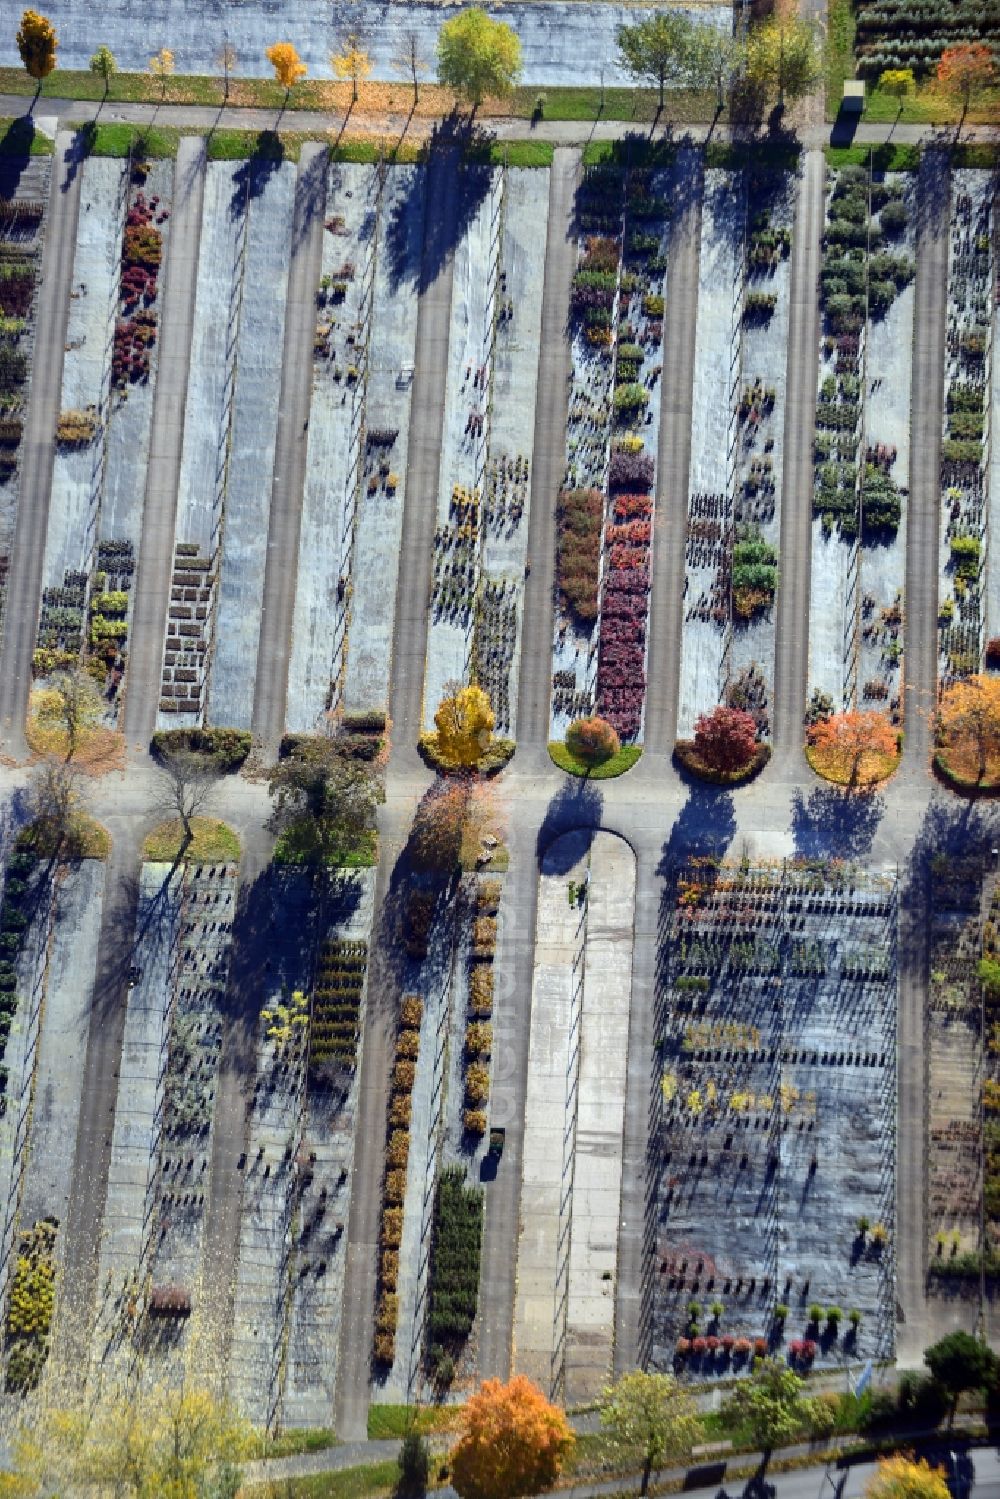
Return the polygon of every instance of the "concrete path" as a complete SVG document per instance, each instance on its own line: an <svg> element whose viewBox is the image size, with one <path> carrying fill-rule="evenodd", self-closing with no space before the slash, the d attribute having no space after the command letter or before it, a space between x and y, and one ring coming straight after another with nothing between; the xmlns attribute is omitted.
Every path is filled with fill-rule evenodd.
<svg viewBox="0 0 1000 1499"><path fill-rule="evenodd" d="M26 752L23 729L31 681L31 662L37 636L39 600L49 509L56 423L58 418L81 185L80 163L73 155L73 136L59 131L52 176L36 310L31 380L22 436L20 490L16 527L8 576L0 667L0 742L5 753L21 758Z"/></svg>
<svg viewBox="0 0 1000 1499"><path fill-rule="evenodd" d="M664 341L665 357L662 382L657 471L657 490L645 721L645 753L640 768L648 776L666 770L676 736L684 603L685 549L697 306L703 175L700 156L678 162L678 180L686 184L683 199L670 237ZM657 760L645 763L651 751Z"/></svg>
<svg viewBox="0 0 1000 1499"><path fill-rule="evenodd" d="M297 178L286 308L281 387L252 725L253 733L274 756L284 729L290 647L297 575L309 411L311 403L317 291L319 285L327 175L327 153L323 144L310 142L303 145Z"/></svg>
<svg viewBox="0 0 1000 1499"><path fill-rule="evenodd" d="M139 861L143 828L140 819L129 818L116 827L107 872L97 966L83 1079L82 1100L70 1199L65 1228L66 1242L63 1281L67 1300L61 1314L61 1337L55 1350L70 1385L80 1390L87 1375L98 1282L102 1234L126 1015L132 934L135 930Z"/></svg>
<svg viewBox="0 0 1000 1499"><path fill-rule="evenodd" d="M165 627L173 564L174 534L201 230L206 160L204 141L188 137L180 142L175 171L171 230L166 269L164 303L159 324L160 343L141 538L129 650L124 719L126 738L132 749L145 751L154 730L160 693Z"/></svg>
<svg viewBox="0 0 1000 1499"><path fill-rule="evenodd" d="M796 773L802 765L803 718L807 691L813 485L813 440L818 377L819 335L818 284L823 222L825 168L822 153L812 150L805 155L792 243L789 336L787 365L779 586L778 590L774 673L773 744L775 760L781 763L781 774Z"/></svg>
<svg viewBox="0 0 1000 1499"><path fill-rule="evenodd" d="M945 344L948 286L949 213L949 163L945 153L926 153L918 181L916 265L910 441L910 491L906 507L907 545L904 620L905 665L903 774L926 784L933 741L933 720L937 704L939 540L942 506L940 467L944 394Z"/></svg>
<svg viewBox="0 0 1000 1499"><path fill-rule="evenodd" d="M456 152L435 152L428 167L426 210L424 277L434 276L421 290L416 334L414 387L411 408L405 507L397 591L391 685L391 711L394 761L415 768L419 763L415 746L422 729L422 702L436 505L439 477L453 285L453 258L449 252L441 265L435 246L454 246L459 195L454 178L460 164Z"/></svg>

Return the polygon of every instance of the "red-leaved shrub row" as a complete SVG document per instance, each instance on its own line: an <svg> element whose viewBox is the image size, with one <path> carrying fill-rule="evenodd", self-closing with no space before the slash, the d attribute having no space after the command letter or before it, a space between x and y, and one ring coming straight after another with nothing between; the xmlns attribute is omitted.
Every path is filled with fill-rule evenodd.
<svg viewBox="0 0 1000 1499"><path fill-rule="evenodd" d="M155 197L147 201L143 192L137 192L127 214L122 253L122 272L120 286L121 316L115 326L112 356L112 380L118 386L147 379L150 371L150 349L156 338L157 315L151 309L157 298L158 288L157 274L162 258L162 234L153 222L162 223L168 216L168 210L159 208L159 199Z"/></svg>
<svg viewBox="0 0 1000 1499"><path fill-rule="evenodd" d="M652 456L644 452L634 452L616 449L611 454L609 473L609 488L612 493L623 491L649 490L653 485L654 467Z"/></svg>
<svg viewBox="0 0 1000 1499"><path fill-rule="evenodd" d="M615 497L613 518L606 529L608 541L613 542L605 579L599 643L597 685L597 709L623 739L640 732L645 688L645 652L648 614L650 519L629 518L651 513L651 501L645 496L621 495ZM627 553L628 566L617 566L615 552ZM645 502L645 512L636 507L636 501Z"/></svg>
<svg viewBox="0 0 1000 1499"><path fill-rule="evenodd" d="M562 606L582 626L592 625L597 616L600 559L604 498L600 490L565 490L560 493L557 508L557 578Z"/></svg>

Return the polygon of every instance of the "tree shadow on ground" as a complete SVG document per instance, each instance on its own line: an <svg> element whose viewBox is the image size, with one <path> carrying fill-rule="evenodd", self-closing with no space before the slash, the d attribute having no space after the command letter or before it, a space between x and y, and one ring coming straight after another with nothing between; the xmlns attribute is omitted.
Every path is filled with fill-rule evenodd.
<svg viewBox="0 0 1000 1499"><path fill-rule="evenodd" d="M0 135L0 198L10 199L14 197L21 177L28 167L35 128L30 114L13 119Z"/></svg>
<svg viewBox="0 0 1000 1499"><path fill-rule="evenodd" d="M263 129L258 135L253 154L241 163L234 174L229 213L232 219L238 219L245 211L250 201L262 195L271 177L281 166L285 158L284 146L276 132Z"/></svg>
<svg viewBox="0 0 1000 1499"><path fill-rule="evenodd" d="M329 153L325 150L317 152L304 168L300 168L296 181L292 236L292 252L294 256L307 238L311 226L318 214L323 212L326 200L326 179Z"/></svg>
<svg viewBox="0 0 1000 1499"><path fill-rule="evenodd" d="M807 799L799 789L793 795L791 826L796 857L812 859L818 858L857 860L867 857L885 811L885 798L874 792L850 794L831 787L815 788Z"/></svg>
<svg viewBox="0 0 1000 1499"><path fill-rule="evenodd" d="M550 802L536 836L536 857L540 867L545 857L549 874L565 874L578 861L579 851L573 852L568 846L562 850L552 848L553 843L564 833L578 829L598 829L601 825L603 810L603 797L597 785L586 779L574 778L565 781Z"/></svg>
<svg viewBox="0 0 1000 1499"><path fill-rule="evenodd" d="M436 124L428 142L426 174L413 173L407 192L393 203L386 226L385 240L391 290L416 278L418 293L423 293L434 283L455 252L456 247L489 191L491 179L489 151L493 138L470 119L456 111ZM423 227L422 255L415 255L414 237L421 222Z"/></svg>

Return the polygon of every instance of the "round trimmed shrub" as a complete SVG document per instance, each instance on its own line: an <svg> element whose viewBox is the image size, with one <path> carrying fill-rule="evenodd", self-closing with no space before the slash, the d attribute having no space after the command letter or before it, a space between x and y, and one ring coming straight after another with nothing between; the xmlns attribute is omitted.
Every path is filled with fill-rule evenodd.
<svg viewBox="0 0 1000 1499"><path fill-rule="evenodd" d="M604 719L596 715L574 721L568 728L565 741L567 749L577 760L586 765L595 766L604 763L619 753L621 746L619 737L613 726Z"/></svg>

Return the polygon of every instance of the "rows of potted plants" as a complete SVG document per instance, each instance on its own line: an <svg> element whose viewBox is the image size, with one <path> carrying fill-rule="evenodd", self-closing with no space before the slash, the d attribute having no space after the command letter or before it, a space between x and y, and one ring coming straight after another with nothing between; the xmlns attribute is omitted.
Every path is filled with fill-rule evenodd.
<svg viewBox="0 0 1000 1499"><path fill-rule="evenodd" d="M596 711L626 740L641 740L644 708L651 551L663 349L664 290L669 240L670 197L674 168L587 166L577 197L578 264L571 293L573 379L567 425L567 483L558 501L556 578L560 601L553 650L552 739L562 739L570 722Z"/></svg>
<svg viewBox="0 0 1000 1499"><path fill-rule="evenodd" d="M943 513L939 557L939 683L941 688L991 665L990 638L1000 632L1000 566L995 563L989 543L992 496L987 444L992 388L993 207L989 173L956 168L952 173L951 190L941 475Z"/></svg>
<svg viewBox="0 0 1000 1499"><path fill-rule="evenodd" d="M451 1166L441 1171L437 1181L430 1251L427 1333L428 1362L436 1384L447 1386L473 1326L478 1306L484 1207L483 1188L468 1185L465 1170L460 1166Z"/></svg>
<svg viewBox="0 0 1000 1499"><path fill-rule="evenodd" d="M902 593L905 571L905 499L908 491L910 355L913 321L913 181L906 173L881 173L851 166L830 172L821 274L822 337L814 455L813 591L810 610L810 690L825 695L835 711L878 707L896 727L901 723Z"/></svg>
<svg viewBox="0 0 1000 1499"><path fill-rule="evenodd" d="M420 1028L423 1015L423 1002L418 994L404 995L401 1003L390 1095L379 1243L378 1299L376 1303L374 1357L382 1365L391 1366L395 1358L399 1303L397 1291L407 1179L411 1098L420 1050Z"/></svg>
<svg viewBox="0 0 1000 1499"><path fill-rule="evenodd" d="M51 158L35 157L29 170L21 175L13 198L0 199L0 631L2 635L5 592L17 512L24 415L31 372L38 269L43 241Z"/></svg>
<svg viewBox="0 0 1000 1499"><path fill-rule="evenodd" d="M887 71L909 70L920 78L934 71L943 50L974 38L995 48L1000 42L1000 22L992 8L978 4L976 0L928 0L917 7L905 0L874 0L857 8L855 49L859 76L875 80Z"/></svg>
<svg viewBox="0 0 1000 1499"><path fill-rule="evenodd" d="M325 216L316 311L312 384L296 590L289 664L286 721L292 731L312 731L339 698L350 603L353 545L362 486L373 496L397 486L398 478L391 468L396 442L369 443L365 432L376 243L384 174L372 166L333 165L328 169Z"/></svg>
<svg viewBox="0 0 1000 1499"><path fill-rule="evenodd" d="M56 1219L42 1219L20 1233L7 1304L5 1332L6 1391L21 1394L36 1387L49 1352L49 1340L55 1304L55 1245L58 1223Z"/></svg>

